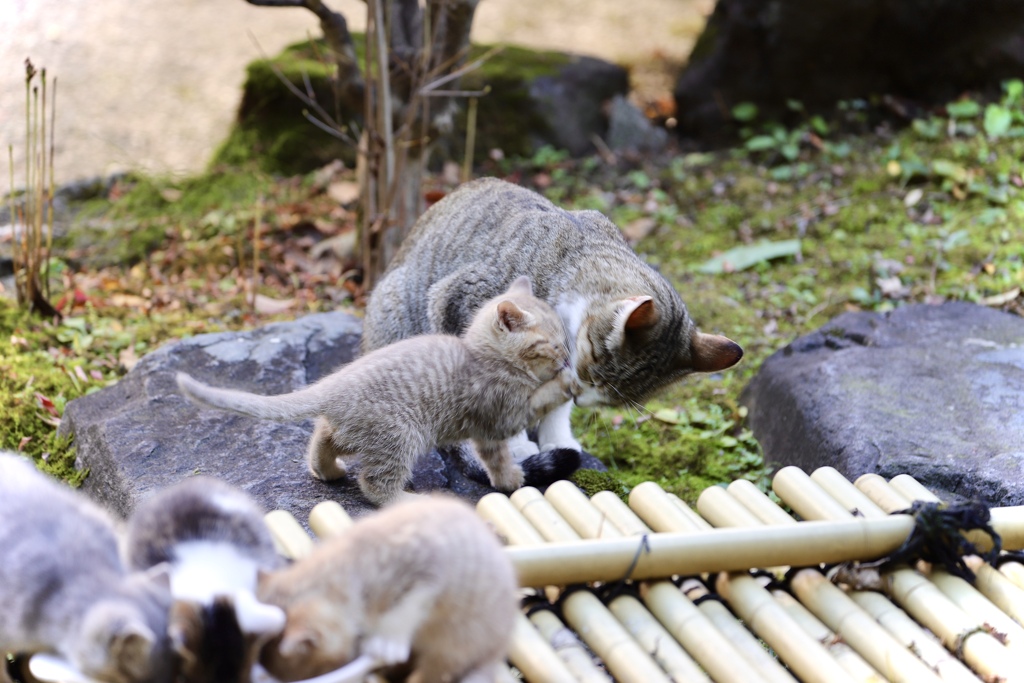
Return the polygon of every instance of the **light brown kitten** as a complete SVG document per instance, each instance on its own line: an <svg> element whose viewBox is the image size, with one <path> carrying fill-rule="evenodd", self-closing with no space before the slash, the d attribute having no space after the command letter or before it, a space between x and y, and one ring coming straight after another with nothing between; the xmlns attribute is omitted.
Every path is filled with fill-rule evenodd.
<svg viewBox="0 0 1024 683"><path fill-rule="evenodd" d="M360 489L372 501L383 506L401 498L416 458L434 447L452 445L471 439L494 487L509 492L523 485L523 468L514 462L505 440L534 424L550 410L571 399L576 383L562 321L550 306L533 296L529 278L517 278L506 292L483 304L462 336L426 335L402 341L362 357L306 389L284 395L268 396L208 387L181 372L176 379L184 394L212 406L263 418L284 419L318 416L308 455L310 470L319 479L332 480L347 474L343 458L361 453Z"/></svg>
<svg viewBox="0 0 1024 683"><path fill-rule="evenodd" d="M412 661L414 681L434 682L494 683L497 667L504 659L517 612L517 582L514 570L495 535L468 505L455 499L432 495L408 501L359 520L352 528L320 545L309 556L276 573L261 576L259 599L286 609L287 618L284 633L264 648L261 662L273 676L285 681L304 679L336 669L359 656L372 656L386 666Z"/></svg>

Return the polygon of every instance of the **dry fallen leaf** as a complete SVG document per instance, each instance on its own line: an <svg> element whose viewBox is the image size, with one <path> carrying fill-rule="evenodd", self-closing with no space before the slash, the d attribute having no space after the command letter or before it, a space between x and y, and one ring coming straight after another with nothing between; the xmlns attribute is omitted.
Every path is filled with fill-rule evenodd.
<svg viewBox="0 0 1024 683"><path fill-rule="evenodd" d="M276 299L257 293L254 298L254 309L259 313L269 315L280 313L290 310L296 303L295 298L284 300Z"/></svg>
<svg viewBox="0 0 1024 683"><path fill-rule="evenodd" d="M1003 293L987 297L981 299L980 303L987 306L1001 306L1015 300L1021 294L1021 290L1019 287L1015 287Z"/></svg>
<svg viewBox="0 0 1024 683"><path fill-rule="evenodd" d="M342 205L347 205L357 200L360 195L360 188L358 182L348 181L336 181L329 184L327 191L329 197Z"/></svg>
<svg viewBox="0 0 1024 683"><path fill-rule="evenodd" d="M634 220L625 225L622 229L622 233L629 242L636 242L649 235L657 224L656 219L649 217L642 217Z"/></svg>

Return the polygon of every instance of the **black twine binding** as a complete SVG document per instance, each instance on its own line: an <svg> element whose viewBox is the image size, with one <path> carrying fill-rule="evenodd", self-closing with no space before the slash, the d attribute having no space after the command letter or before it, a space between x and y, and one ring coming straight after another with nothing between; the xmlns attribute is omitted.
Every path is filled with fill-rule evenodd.
<svg viewBox="0 0 1024 683"><path fill-rule="evenodd" d="M636 567L643 553L650 553L651 549L649 545L648 534L644 533L641 537L640 543L632 561L621 581L627 581L632 578L632 574Z"/></svg>
<svg viewBox="0 0 1024 683"><path fill-rule="evenodd" d="M949 504L921 501L914 501L910 508L892 514L910 514L915 520L914 529L899 549L880 562L880 569L884 570L898 564L911 564L920 559L942 567L951 574L973 583L975 578L974 572L962 561L964 555L977 555L990 562L998 556L1001 550L1001 537L990 525L991 516L989 507L979 501L957 504ZM984 553L962 535L962 531L979 530L991 537L993 549Z"/></svg>

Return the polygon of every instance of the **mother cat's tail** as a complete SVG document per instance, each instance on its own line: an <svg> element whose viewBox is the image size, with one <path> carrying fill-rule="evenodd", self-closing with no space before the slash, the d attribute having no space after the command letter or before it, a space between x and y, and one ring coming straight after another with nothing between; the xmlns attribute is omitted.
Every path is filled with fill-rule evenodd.
<svg viewBox="0 0 1024 683"><path fill-rule="evenodd" d="M196 401L214 407L232 411L259 418L283 420L317 416L322 413L323 401L323 386L314 385L292 393L268 396L234 390L211 387L200 382L185 373L178 373L175 378L182 393Z"/></svg>

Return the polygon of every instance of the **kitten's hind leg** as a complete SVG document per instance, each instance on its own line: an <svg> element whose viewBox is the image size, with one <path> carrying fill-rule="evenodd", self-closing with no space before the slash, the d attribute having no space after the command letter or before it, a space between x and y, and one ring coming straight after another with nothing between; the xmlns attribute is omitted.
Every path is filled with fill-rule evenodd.
<svg viewBox="0 0 1024 683"><path fill-rule="evenodd" d="M368 499L379 506L384 506L418 496L403 489L412 477L412 468L419 454L428 451L429 445L423 443L423 439L408 435L403 436L391 432L386 434L382 432L374 435L374 451L363 451L359 479L360 489Z"/></svg>
<svg viewBox="0 0 1024 683"><path fill-rule="evenodd" d="M508 492L516 490L524 484L524 476L522 467L513 460L508 441L492 442L486 442L475 440L471 443L476 450L479 459L489 474L491 485L498 490Z"/></svg>
<svg viewBox="0 0 1024 683"><path fill-rule="evenodd" d="M582 445L573 437L570 420L573 403L568 401L550 412L542 419L538 427L538 443L542 451L564 448L582 452Z"/></svg>
<svg viewBox="0 0 1024 683"><path fill-rule="evenodd" d="M409 659L415 634L431 612L437 599L437 587L422 582L403 594L399 601L380 616L375 624L369 624L367 633L360 652L375 658L385 666L403 663Z"/></svg>
<svg viewBox="0 0 1024 683"><path fill-rule="evenodd" d="M311 473L317 478L325 481L329 481L341 478L347 473L347 468L343 460L344 455L352 455L338 447L334 440L334 429L325 417L317 417L315 423L315 427L307 452L307 460Z"/></svg>

